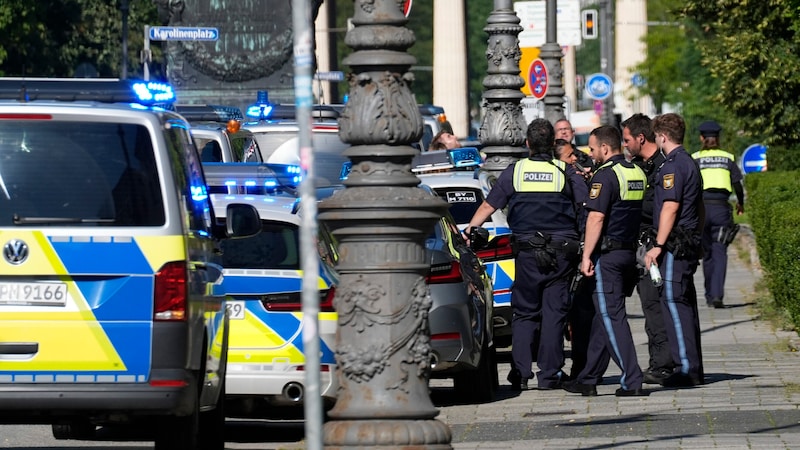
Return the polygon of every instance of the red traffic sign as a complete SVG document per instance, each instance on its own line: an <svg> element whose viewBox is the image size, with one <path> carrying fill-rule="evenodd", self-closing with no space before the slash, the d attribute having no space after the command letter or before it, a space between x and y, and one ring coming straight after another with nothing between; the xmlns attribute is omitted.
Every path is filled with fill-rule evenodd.
<svg viewBox="0 0 800 450"><path fill-rule="evenodd" d="M406 18L407 17L408 17L410 13L413 1L414 0L405 0L403 6L403 12Z"/></svg>
<svg viewBox="0 0 800 450"><path fill-rule="evenodd" d="M539 100L543 99L546 95L548 83L548 75L545 63L540 59L535 59L530 66L528 76L528 84L533 97Z"/></svg>

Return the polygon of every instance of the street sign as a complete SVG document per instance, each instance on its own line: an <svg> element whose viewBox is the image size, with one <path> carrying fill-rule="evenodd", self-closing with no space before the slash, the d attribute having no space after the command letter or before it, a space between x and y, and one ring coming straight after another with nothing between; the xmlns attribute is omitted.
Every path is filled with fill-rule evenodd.
<svg viewBox="0 0 800 450"><path fill-rule="evenodd" d="M546 94L548 85L548 75L546 66L542 59L535 59L532 63L529 69L528 77L528 81L531 91L532 96L538 100L540 100L544 98Z"/></svg>
<svg viewBox="0 0 800 450"><path fill-rule="evenodd" d="M610 96L613 91L613 83L611 79L608 75L601 73L595 73L587 77L585 89L586 94L591 98L597 100L604 100Z"/></svg>
<svg viewBox="0 0 800 450"><path fill-rule="evenodd" d="M767 147L762 144L752 144L745 149L741 158L742 170L745 174L755 172L767 171L767 160L766 155Z"/></svg>
<svg viewBox="0 0 800 450"><path fill-rule="evenodd" d="M314 79L324 81L335 81L339 82L344 80L344 73L341 71L334 71L330 72L318 72L314 74Z"/></svg>
<svg viewBox="0 0 800 450"><path fill-rule="evenodd" d="M217 28L201 27L182 27L152 26L149 31L149 39L155 41L217 41L219 38L219 32Z"/></svg>
<svg viewBox="0 0 800 450"><path fill-rule="evenodd" d="M409 17L411 11L413 0L405 0L403 6L403 10L405 17Z"/></svg>
<svg viewBox="0 0 800 450"><path fill-rule="evenodd" d="M518 36L519 48L539 47L545 44L547 27L546 12L546 1L517 1L513 3L514 11L520 19L520 24L524 29ZM562 46L581 45L581 33L580 4L579 0L557 0L556 19L557 43Z"/></svg>

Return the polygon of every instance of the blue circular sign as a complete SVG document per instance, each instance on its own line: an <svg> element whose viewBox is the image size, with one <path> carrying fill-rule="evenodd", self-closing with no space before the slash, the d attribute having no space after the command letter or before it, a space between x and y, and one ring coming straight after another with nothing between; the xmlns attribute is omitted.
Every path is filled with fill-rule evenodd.
<svg viewBox="0 0 800 450"><path fill-rule="evenodd" d="M610 96L613 91L613 83L611 79L608 75L601 73L596 73L588 76L585 86L585 91L590 98L597 100L604 100Z"/></svg>
<svg viewBox="0 0 800 450"><path fill-rule="evenodd" d="M767 147L762 144L752 144L745 149L741 158L742 171L746 174L748 173L765 171L767 168L767 162L766 155Z"/></svg>

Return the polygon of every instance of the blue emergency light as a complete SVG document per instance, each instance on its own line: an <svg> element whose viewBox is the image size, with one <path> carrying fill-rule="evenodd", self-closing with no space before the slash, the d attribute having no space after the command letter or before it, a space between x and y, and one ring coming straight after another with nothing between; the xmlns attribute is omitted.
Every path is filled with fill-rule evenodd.
<svg viewBox="0 0 800 450"><path fill-rule="evenodd" d="M24 102L39 100L68 101L92 101L108 103L129 103L149 106L162 105L171 105L175 100L175 93L172 87L168 84L160 82L128 79L124 80L108 78L27 78L15 77L13 78L0 78L0 99Z"/></svg>
<svg viewBox="0 0 800 450"><path fill-rule="evenodd" d="M267 91L257 91L257 97L256 102L248 107L246 113L247 117L252 117L261 120L268 118L273 108L273 105L269 103L268 95Z"/></svg>
<svg viewBox="0 0 800 450"><path fill-rule="evenodd" d="M482 162L482 158L477 148L473 147L462 147L464 148L459 148L448 150L448 155L453 165L457 168L461 168L479 166Z"/></svg>
<svg viewBox="0 0 800 450"><path fill-rule="evenodd" d="M255 194L264 195L283 193L295 194L298 187L302 180L302 171L299 166L291 165L264 163L225 163L205 162L203 167L207 184L211 193L220 192L219 188L224 188L225 193Z"/></svg>

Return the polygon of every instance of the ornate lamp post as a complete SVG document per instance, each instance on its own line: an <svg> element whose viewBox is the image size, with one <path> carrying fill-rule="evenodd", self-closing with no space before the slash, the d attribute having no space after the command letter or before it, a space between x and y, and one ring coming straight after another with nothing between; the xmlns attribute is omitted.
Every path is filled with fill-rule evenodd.
<svg viewBox="0 0 800 450"><path fill-rule="evenodd" d="M561 62L563 56L561 47L557 42L557 4L556 0L547 0L546 7L546 17L547 23L546 38L546 42L541 48L540 57L546 64L549 77L547 92L544 99L545 107L545 116L553 125L558 120L565 116L563 108L565 91L562 84L563 74L563 70Z"/></svg>
<svg viewBox="0 0 800 450"><path fill-rule="evenodd" d="M520 20L513 9L511 0L494 0L494 9L490 14L484 31L489 34L486 54L488 61L487 75L483 82L484 87L483 104L484 116L479 132L479 139L484 146L482 150L487 156L482 169L497 174L517 160L529 154L525 146L525 121L521 111L520 102L524 95L520 90L526 83L520 75L519 65L521 54L517 37L523 29L520 25Z"/></svg>
<svg viewBox="0 0 800 450"><path fill-rule="evenodd" d="M352 160L352 169L343 190L319 204L319 218L330 226L339 240L340 259L337 268L341 276L334 303L339 316L336 346L338 399L323 430L323 441L327 449L370 448L450 449L451 432L445 424L434 419L438 412L431 402L428 391L430 340L427 320L431 302L425 276L429 268L425 256L424 239L448 205L418 188L419 181L410 170L410 161L417 151L409 145L422 136L422 121L415 99L407 84L412 80L408 70L416 60L405 51L414 43L413 33L405 27L406 19L397 0L355 0L354 28L346 34L345 43L355 51L342 61L353 69L349 79L350 97L339 121L341 139L353 145L345 154Z"/></svg>

